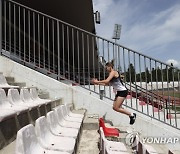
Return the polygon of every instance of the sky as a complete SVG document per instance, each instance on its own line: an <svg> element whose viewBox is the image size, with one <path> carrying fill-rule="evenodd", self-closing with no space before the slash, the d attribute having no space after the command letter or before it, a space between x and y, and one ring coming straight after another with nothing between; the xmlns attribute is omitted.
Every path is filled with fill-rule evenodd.
<svg viewBox="0 0 180 154"><path fill-rule="evenodd" d="M112 38L113 34L114 24L118 24L122 25L121 33L121 37L117 43L134 50L159 60L168 64L173 63L174 66L180 68L180 0L93 0L93 5L94 13L97 9L100 13L101 17L101 24L96 24L96 33L97 35L113 41Z"/></svg>

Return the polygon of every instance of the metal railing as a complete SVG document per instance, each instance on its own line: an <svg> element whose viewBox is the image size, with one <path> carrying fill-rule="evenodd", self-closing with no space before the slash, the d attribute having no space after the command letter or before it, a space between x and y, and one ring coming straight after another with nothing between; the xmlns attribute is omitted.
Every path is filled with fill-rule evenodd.
<svg viewBox="0 0 180 154"><path fill-rule="evenodd" d="M91 91L101 94L102 90L104 93L103 98L114 99L114 94L111 87L99 86L92 85L90 81L92 78L105 79L108 75L105 69L105 63L114 59L115 61L115 69L124 74L124 81L130 93L133 97L127 101L124 105L153 118L163 122L180 130L180 121L179 117L180 111L180 71L179 69L148 56L118 44L86 31L55 18L37 11L13 1L9 0L0 0L0 48L1 54L6 55L10 58L16 61L52 77L58 80L65 79L77 84Z"/></svg>

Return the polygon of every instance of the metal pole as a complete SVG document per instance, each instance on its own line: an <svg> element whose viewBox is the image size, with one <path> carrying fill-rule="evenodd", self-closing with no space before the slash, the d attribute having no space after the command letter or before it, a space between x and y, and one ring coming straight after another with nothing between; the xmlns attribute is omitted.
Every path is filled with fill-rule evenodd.
<svg viewBox="0 0 180 154"><path fill-rule="evenodd" d="M31 60L31 50L30 52L31 43L30 38L31 40L30 31L31 33L30 28L31 30L30 24L31 26L30 20L31 22L30 17L30 11L28 9L28 30L29 36L28 34L29 39L28 37L29 41L29 63Z"/></svg>
<svg viewBox="0 0 180 154"><path fill-rule="evenodd" d="M9 51L11 55L12 53L11 48L12 50L11 45L11 21L12 23L11 18L11 2L9 2Z"/></svg>
<svg viewBox="0 0 180 154"><path fill-rule="evenodd" d="M169 91L169 79L170 81L169 77L169 73L168 66L166 66L166 70L167 80L167 87L168 93L168 97L167 101L168 105L167 110L170 112L168 112L171 117L171 110L170 106L171 102ZM171 118L170 119L170 125L172 125ZM168 118L168 115L167 116Z"/></svg>
<svg viewBox="0 0 180 154"><path fill-rule="evenodd" d="M80 81L80 61L79 63L80 56L79 58L80 54L80 53L79 49L80 51L79 43L79 31L77 29L77 45L78 59L78 80L79 84L81 84Z"/></svg>
<svg viewBox="0 0 180 154"><path fill-rule="evenodd" d="M72 51L73 59L72 57L73 61L73 76L72 80L75 81L75 69L74 71L75 67L75 55L74 51L75 53L74 47L75 49L74 44L75 39L74 36L74 28L72 28Z"/></svg>
<svg viewBox="0 0 180 154"><path fill-rule="evenodd" d="M16 7L14 3L14 55L16 55ZM1 10L1 7L0 9ZM0 12L1 12L2 11L0 11Z"/></svg>
<svg viewBox="0 0 180 154"><path fill-rule="evenodd" d="M136 71L136 61L135 57L136 57L135 53L133 51L134 61L134 67L135 75L134 73L135 81L135 86L136 100L136 110L138 110L137 97L137 90L136 86L137 84Z"/></svg>
<svg viewBox="0 0 180 154"><path fill-rule="evenodd" d="M55 33L54 35L54 20L52 20L52 53L53 51L52 56L53 57L52 60L53 62L52 63L54 74L56 72L55 63L55 44L54 39L55 41L54 37Z"/></svg>
<svg viewBox="0 0 180 154"><path fill-rule="evenodd" d="M126 66L125 55L125 51L123 47L123 62L124 68L123 66L124 70L124 77L125 87L126 85L127 78L126 75ZM127 98L126 101L125 100L126 103L126 107L127 105Z"/></svg>
<svg viewBox="0 0 180 154"><path fill-rule="evenodd" d="M85 69L84 65L85 61L84 63L85 54L84 51L85 53L84 49L84 45L85 47L84 42L85 42L84 39L84 33L82 33L81 37L82 35L82 52L83 66L82 65L83 73L83 84L85 87Z"/></svg>
<svg viewBox="0 0 180 154"><path fill-rule="evenodd" d="M47 57L48 61L48 64L47 62L48 66L47 67L49 71L51 71L50 64L51 64L50 61L50 42L49 44L50 40L49 38L50 36L50 25L49 18L47 18L47 34L48 32L47 36L48 34L47 39L48 53L48 59Z"/></svg>
<svg viewBox="0 0 180 154"><path fill-rule="evenodd" d="M87 51L88 57L87 55L88 61L88 78L89 90L90 88L90 61L89 63L90 59L89 61L90 57L90 56L89 52L90 54L89 47L89 35L87 33Z"/></svg>
<svg viewBox="0 0 180 154"><path fill-rule="evenodd" d="M36 43L35 45L36 39L36 34L35 36L36 33L35 26L36 28L35 23L35 14L33 11L33 44L34 50L33 48L34 51L33 52L34 58L33 63L34 61L34 65L36 65L36 54L35 56L36 50Z"/></svg>
<svg viewBox="0 0 180 154"><path fill-rule="evenodd" d="M42 37L43 41L43 66L42 66L45 70L45 20L43 15L42 20L42 35L43 39Z"/></svg>
<svg viewBox="0 0 180 154"><path fill-rule="evenodd" d="M110 62L110 58L109 49L109 41L108 43L108 62ZM109 85L109 96L111 99L111 87Z"/></svg>
<svg viewBox="0 0 180 154"><path fill-rule="evenodd" d="M2 0L0 0L0 52L2 55L2 11L1 13L2 9Z"/></svg>
<svg viewBox="0 0 180 154"><path fill-rule="evenodd" d="M130 81L129 79L130 85L130 94L132 94L132 88L131 90L132 85L132 81L131 72L132 74L131 69L131 65L130 60L131 62L130 57L130 51L128 49L128 56L129 70L129 77ZM131 108L132 106L132 96L131 98Z"/></svg>
<svg viewBox="0 0 180 154"><path fill-rule="evenodd" d="M146 69L148 69L146 66L146 57L144 57L144 63L145 77L145 83L146 87L145 85L146 90L146 94L147 104L147 113L149 116L149 105L148 101L147 88L147 74ZM152 110L152 112L153 112L153 111Z"/></svg>
<svg viewBox="0 0 180 154"><path fill-rule="evenodd" d="M162 86L162 98L164 96L164 84L163 71L163 67L161 62L161 74ZM165 123L166 119L165 116L166 118L165 113L165 103L163 98L160 99L160 103L161 103L161 99L162 99L163 106L164 112L164 116L163 119Z"/></svg>
<svg viewBox="0 0 180 154"><path fill-rule="evenodd" d="M92 43L93 57L93 77L94 79L96 75L95 70L95 63L94 65L95 61L94 59L95 55L95 46L94 41L95 43L95 38L96 37L92 36ZM95 90L95 84L94 86L94 92Z"/></svg>
<svg viewBox="0 0 180 154"><path fill-rule="evenodd" d="M102 44L103 48L102 51L103 49L103 57L102 58L103 70L104 80L105 78L105 70L106 72L105 67L105 62L104 64L105 60L104 46L104 40L102 40ZM104 94L106 97L106 87L104 85Z"/></svg>
<svg viewBox="0 0 180 154"><path fill-rule="evenodd" d="M156 92L158 95L159 91L158 92L159 87L158 85L159 83L158 72L156 71L159 71L159 67L157 67L157 62L155 61L156 75ZM158 119L160 119L159 106L159 101L157 97L158 97L160 96L156 96L156 100L158 107L157 105L158 111Z"/></svg>
<svg viewBox="0 0 180 154"><path fill-rule="evenodd" d="M40 66L40 56L41 58L40 52L41 48L40 47L40 17L38 13L38 20L37 18L38 22L38 58L39 68Z"/></svg>
<svg viewBox="0 0 180 154"><path fill-rule="evenodd" d="M175 113L174 112L175 116L175 127L177 127L177 118L176 105L175 92L175 87L174 80L175 82L174 77L174 69L172 69L172 73L173 83L173 98L174 108L173 109Z"/></svg>
<svg viewBox="0 0 180 154"><path fill-rule="evenodd" d="M142 90L142 82L141 69L141 55L139 53L139 68L140 82L140 86ZM143 111L143 104L142 106L142 113ZM141 95L142 98L145 96ZM141 94L143 94L142 91ZM143 101L144 101L144 100L143 99Z"/></svg>
<svg viewBox="0 0 180 154"><path fill-rule="evenodd" d="M59 21L57 21L57 48L58 52L57 50L58 54L58 58L57 56L58 64L58 80L60 80L60 36L59 25Z"/></svg>
<svg viewBox="0 0 180 154"><path fill-rule="evenodd" d="M24 28L23 31L24 31L23 35L24 33L24 53L23 51L24 55L24 59L23 59L25 63L26 59L26 36L25 38L26 34L26 24L25 23L26 19L26 15L24 7L23 9L23 15L24 23L23 21L24 26L23 24Z"/></svg>
<svg viewBox="0 0 180 154"><path fill-rule="evenodd" d="M70 45L69 40L69 26L67 26L67 61L68 65L67 63L68 67L67 65L68 69L67 67L68 73L67 79L68 78L70 81L70 62L69 57L70 59L70 55L69 51L70 53L69 48L70 48L69 45Z"/></svg>
<svg viewBox="0 0 180 154"><path fill-rule="evenodd" d="M19 12L18 10L19 14L19 57L21 60L21 13L20 15L21 11L21 8L19 6ZM4 37L6 38L6 36ZM6 39L4 40L6 41ZM5 2L6 2L6 1L5 0ZM6 28L5 27L5 29L6 29ZM6 46L5 47L6 49Z"/></svg>
<svg viewBox="0 0 180 154"><path fill-rule="evenodd" d="M6 52L6 1L4 1L4 38L5 50ZM2 18L2 14L1 17ZM2 23L2 19L1 20ZM2 10L2 9L1 8L1 10ZM0 10L0 12L1 12L1 11ZM1 25L2 27L2 24ZM1 27L1 29L2 29L2 28ZM1 36L2 36L2 35L1 34ZM2 45L2 44L1 43L1 45ZM1 49L1 51L2 51L2 50Z"/></svg>
<svg viewBox="0 0 180 154"><path fill-rule="evenodd" d="M64 61L65 57L65 52L64 54L65 50L64 52L65 49L64 48L65 44L64 46L65 41L64 32L65 34L64 29L64 24L62 24L62 43L63 57L63 75L65 78L65 59Z"/></svg>

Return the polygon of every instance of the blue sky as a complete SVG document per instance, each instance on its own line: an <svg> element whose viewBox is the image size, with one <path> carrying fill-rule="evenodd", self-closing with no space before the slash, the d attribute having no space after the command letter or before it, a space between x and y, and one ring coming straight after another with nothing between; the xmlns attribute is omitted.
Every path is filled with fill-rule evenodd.
<svg viewBox="0 0 180 154"><path fill-rule="evenodd" d="M174 66L179 67L180 69L180 0L93 0L94 13L97 9L101 14L101 24L96 26L97 35L104 37L111 40L113 34L114 24L122 24L121 39L117 42L120 44L137 51L167 63L173 62Z"/></svg>

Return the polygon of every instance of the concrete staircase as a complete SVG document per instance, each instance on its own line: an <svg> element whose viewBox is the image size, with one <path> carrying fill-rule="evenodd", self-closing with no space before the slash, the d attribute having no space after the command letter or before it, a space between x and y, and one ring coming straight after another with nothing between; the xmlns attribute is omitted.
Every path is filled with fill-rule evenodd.
<svg viewBox="0 0 180 154"><path fill-rule="evenodd" d="M24 82L16 82L14 77L5 76L7 77L5 77L6 79L8 84L10 85L19 86L20 88L25 87L26 87L26 83ZM43 90L38 90L39 94L38 92L38 96L42 99L48 99L49 97L49 93L47 91Z"/></svg>
<svg viewBox="0 0 180 154"><path fill-rule="evenodd" d="M100 136L98 132L99 126L99 116L97 115L86 115L86 116L83 122L82 134L81 135L79 144L77 152L77 154L98 154L99 152L99 150L98 145Z"/></svg>

